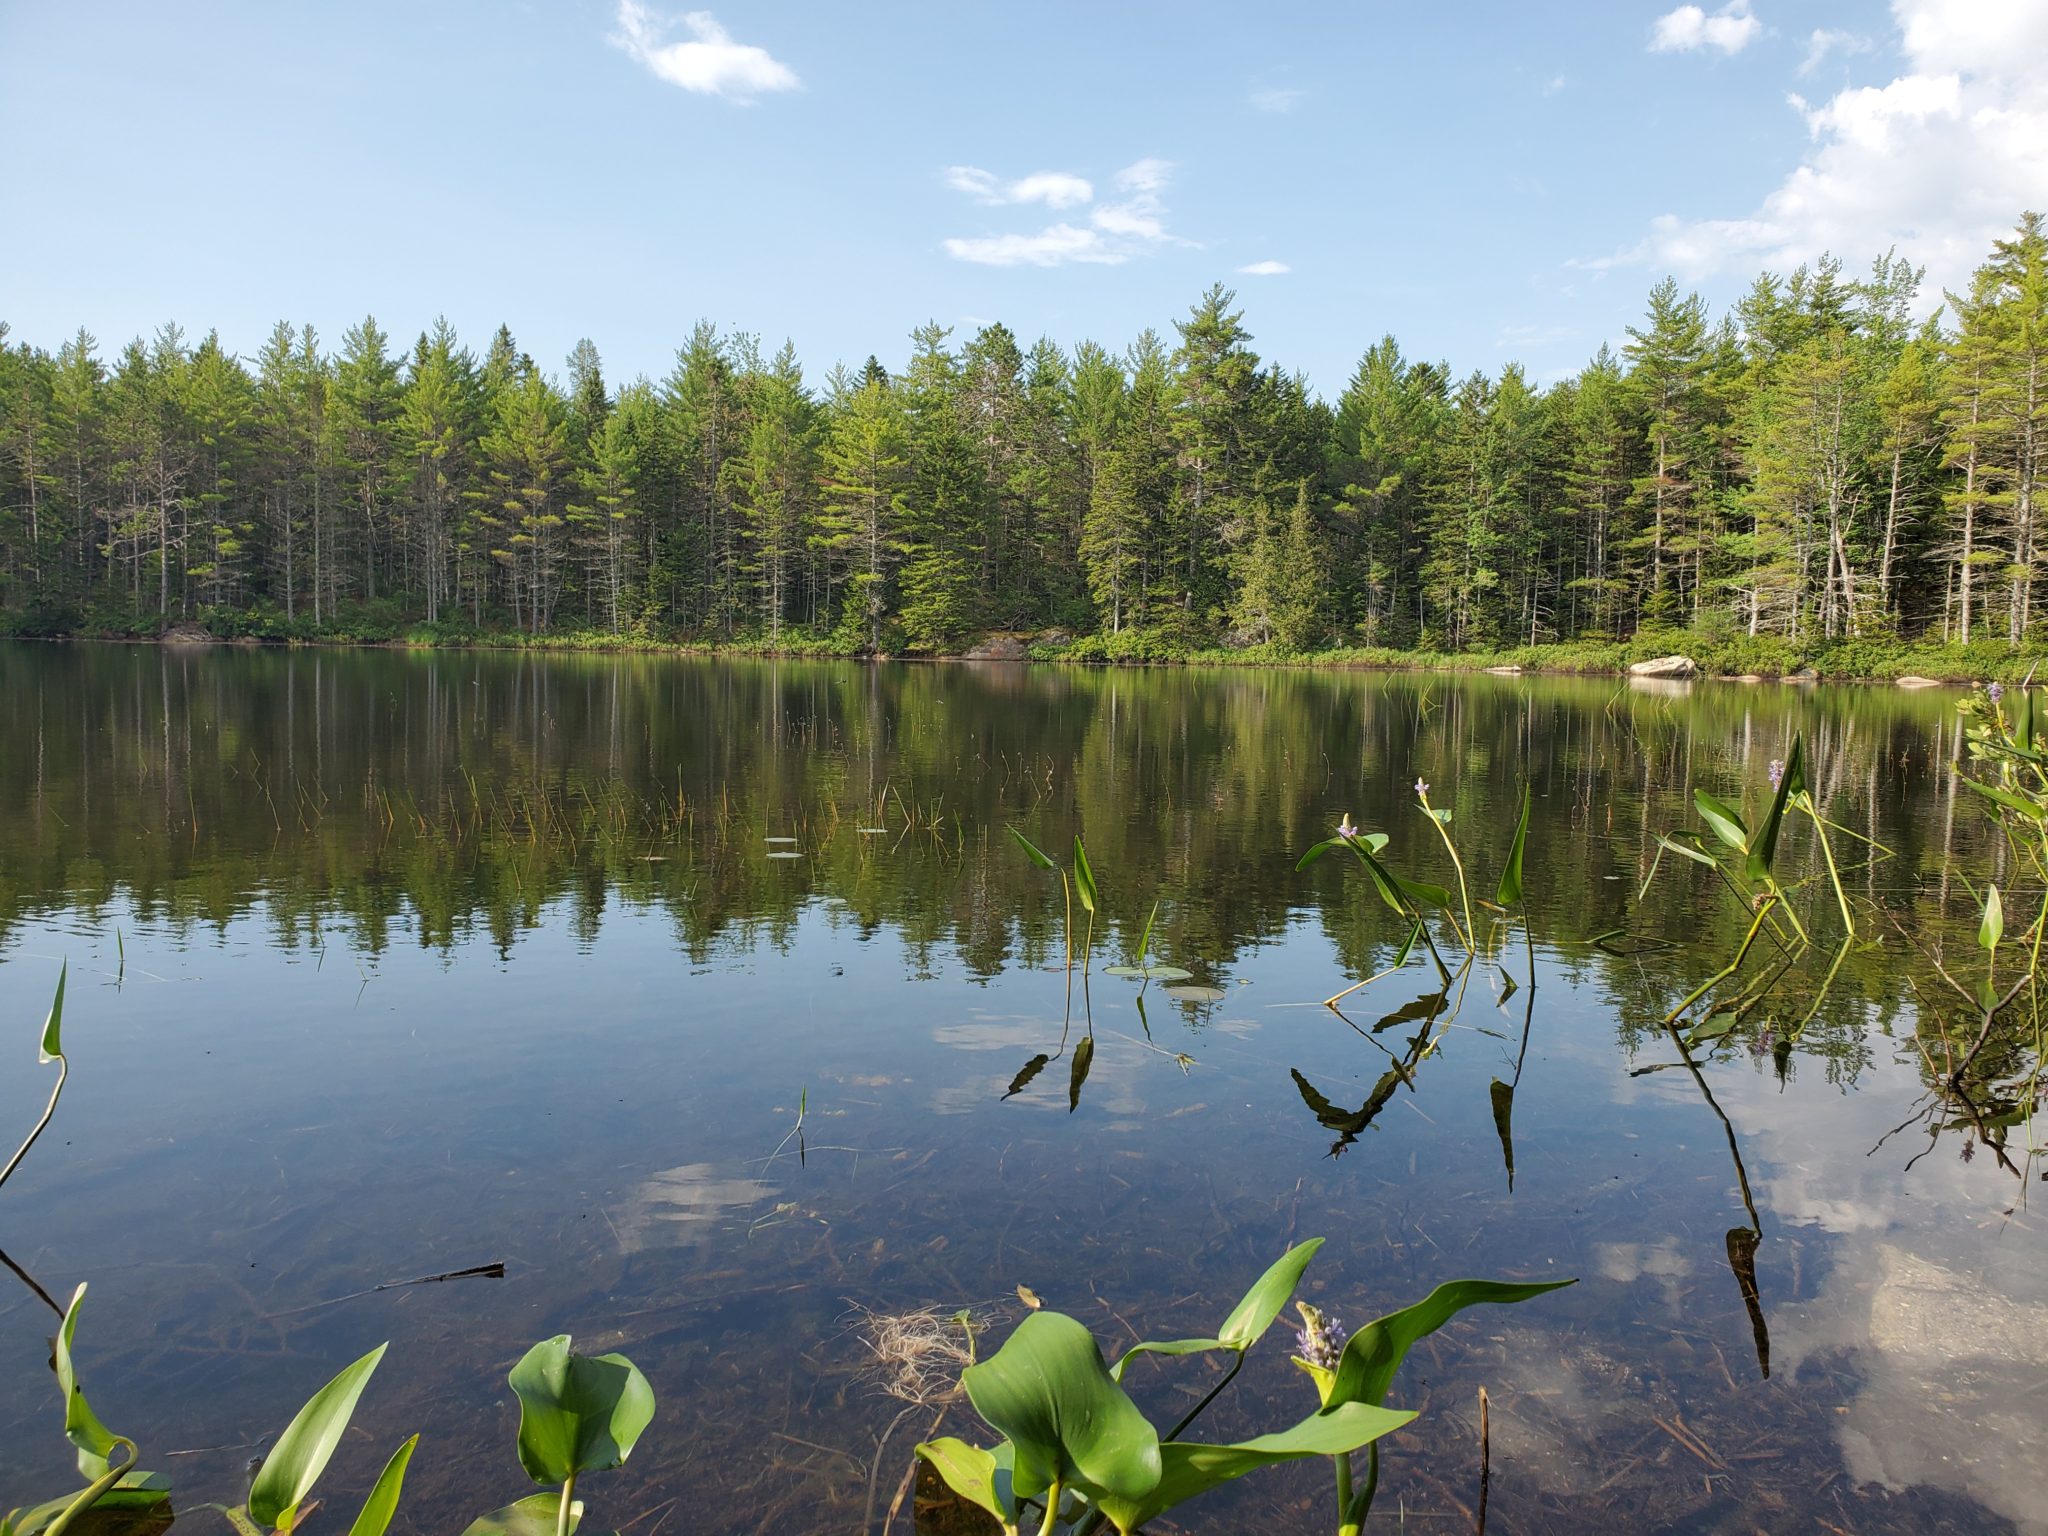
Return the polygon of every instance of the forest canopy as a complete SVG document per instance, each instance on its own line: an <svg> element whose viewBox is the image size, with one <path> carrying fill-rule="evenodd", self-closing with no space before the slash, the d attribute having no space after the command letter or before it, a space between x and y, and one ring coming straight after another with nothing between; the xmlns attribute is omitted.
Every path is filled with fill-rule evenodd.
<svg viewBox="0 0 2048 1536"><path fill-rule="evenodd" d="M1540 386L1517 365L1458 378L1381 337L1333 401L1259 354L1228 289L1212 287L1167 336L1148 330L1122 349L920 327L899 374L875 361L808 381L793 351L699 324L662 380L610 385L588 340L552 375L501 328L479 355L441 321L403 347L367 318L329 347L309 328L280 323L253 359L170 325L109 355L83 330L53 352L0 335L0 634L145 634L187 621L221 634L295 638L577 633L858 653L947 653L987 630L1156 635L1186 645L1483 649L1674 630L1785 638L2029 639L2041 561L2036 522L2048 425L2048 230L2032 212L1926 320L1920 268L1891 251L1854 277L1834 258L1758 279L1725 315L1665 279L1618 351L1603 346L1576 376Z"/></svg>

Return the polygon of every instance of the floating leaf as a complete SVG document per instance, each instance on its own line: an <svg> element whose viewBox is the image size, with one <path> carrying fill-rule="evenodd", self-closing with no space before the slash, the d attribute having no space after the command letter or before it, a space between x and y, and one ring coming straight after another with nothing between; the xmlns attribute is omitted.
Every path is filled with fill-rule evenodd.
<svg viewBox="0 0 2048 1536"><path fill-rule="evenodd" d="M1331 1388L1328 1407L1351 1403L1380 1406L1409 1349L1415 1342L1440 1328L1461 1310L1476 1304L1513 1304L1576 1282L1572 1280L1530 1284L1471 1280L1441 1284L1422 1301L1359 1328L1346 1343Z"/></svg>
<svg viewBox="0 0 2048 1536"><path fill-rule="evenodd" d="M1013 1448L1006 1440L991 1451L968 1445L957 1438L947 1437L917 1445L915 1454L929 1462L950 1490L992 1515L1006 1529L1013 1529L1019 1522L1012 1482Z"/></svg>
<svg viewBox="0 0 2048 1536"><path fill-rule="evenodd" d="M406 1470L420 1436L415 1433L397 1449L384 1468L350 1531L350 1536L384 1536L396 1511Z"/></svg>
<svg viewBox="0 0 2048 1536"><path fill-rule="evenodd" d="M653 1416L655 1404L650 1384L624 1355L582 1356L570 1352L571 1336L564 1334L536 1343L512 1369L507 1379L522 1405L517 1449L523 1466L536 1483L558 1484L577 1473L621 1466Z"/></svg>
<svg viewBox="0 0 2048 1536"><path fill-rule="evenodd" d="M1229 994L1220 987L1200 985L1168 985L1163 989L1166 996L1175 1001L1185 1003L1209 1003L1222 1000Z"/></svg>
<svg viewBox="0 0 2048 1536"><path fill-rule="evenodd" d="M261 1525L280 1529L288 1525L327 1464L344 1431L364 1389L389 1345L382 1344L344 1369L306 1403L281 1434L255 1476L248 1502L248 1513Z"/></svg>
<svg viewBox="0 0 2048 1536"><path fill-rule="evenodd" d="M528 1496L510 1505L478 1518L465 1528L461 1536L557 1536L561 1495L559 1490L550 1490ZM572 1536L580 1522L584 1506L580 1499L570 1503L567 1530Z"/></svg>
<svg viewBox="0 0 2048 1536"><path fill-rule="evenodd" d="M1157 1485L1162 1471L1158 1433L1111 1377L1094 1338L1082 1324L1059 1312L1039 1311L1025 1318L993 1356L963 1371L962 1384L978 1413L1013 1444L1015 1493L1033 1498L1057 1481L1127 1498L1139 1498Z"/></svg>
<svg viewBox="0 0 2048 1536"><path fill-rule="evenodd" d="M1511 845L1511 849L1498 886L1496 898L1500 906L1511 907L1520 904L1522 892L1524 853L1532 806L1531 788L1525 784L1520 817Z"/></svg>
<svg viewBox="0 0 2048 1536"><path fill-rule="evenodd" d="M1097 887L1082 841L1078 835L1074 841L1075 867L1075 887L1085 909L1091 914L1097 911Z"/></svg>
<svg viewBox="0 0 2048 1536"><path fill-rule="evenodd" d="M1164 964L1121 965L1104 968L1103 974L1121 978L1178 981L1190 979L1193 973L1183 968Z"/></svg>

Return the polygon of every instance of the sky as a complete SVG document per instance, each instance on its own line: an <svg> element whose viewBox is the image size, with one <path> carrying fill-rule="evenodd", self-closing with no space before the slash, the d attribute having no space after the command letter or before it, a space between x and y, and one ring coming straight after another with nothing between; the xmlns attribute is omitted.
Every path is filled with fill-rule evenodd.
<svg viewBox="0 0 2048 1536"><path fill-rule="evenodd" d="M963 341L983 324L1119 349L1149 325L1165 335L1212 282L1234 287L1257 350L1333 397L1379 335L1462 373L1520 361L1540 383L1566 376L1640 317L1649 286L1668 272L1722 309L1756 277L1834 251L1857 274L1890 245L1928 267L1928 306L1967 275L2026 207L2048 210L2048 0L1761 0L1297 4L740 4L672 12L655 0L96 1L79 5L0 0L0 140L14 149L0 221L0 315L17 341L55 347L83 324L108 351L171 320L249 356L279 319L312 325L329 342L368 312L403 345L440 314L480 350L500 322L551 372L582 336L597 343L609 378L662 377L697 320L794 345L814 381L836 362L900 364L913 327L935 319Z"/></svg>

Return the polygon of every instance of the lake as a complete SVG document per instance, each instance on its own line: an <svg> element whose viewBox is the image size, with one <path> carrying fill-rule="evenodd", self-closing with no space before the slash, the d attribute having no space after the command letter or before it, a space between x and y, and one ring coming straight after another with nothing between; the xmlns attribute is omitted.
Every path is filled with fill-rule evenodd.
<svg viewBox="0 0 2048 1536"><path fill-rule="evenodd" d="M322 1487L339 1530L398 1440L422 1432L398 1528L442 1532L525 1493L505 1369L543 1335L628 1353L652 1379L660 1412L626 1469L589 1482L593 1529L685 1533L877 1531L937 1410L909 1410L878 1381L863 1316L975 1305L1006 1331L1022 1284L1105 1342L1206 1333L1288 1242L1326 1237L1303 1293L1353 1327L1463 1275L1580 1282L1519 1306L1474 1309L1416 1349L1391 1399L1424 1415L1389 1442L1374 1527L1469 1530L1479 1492L1478 1388L1490 1395L1490 1518L1497 1531L2046 1531L2048 1253L2031 1200L2032 1053L2002 1039L1975 1100L1930 1095L1952 1018L1930 956L1975 966L1976 887L2007 878L2004 843L1955 779L1957 692L1710 683L1653 692L1609 680L75 646L11 645L0 649L0 1128L10 1152L49 1094L35 1038L64 961L70 1081L53 1125L0 1194L0 1249L59 1302L88 1280L78 1362L95 1410L176 1480L179 1507L243 1496L249 1461L320 1382L383 1339L392 1346ZM1796 733L1859 915L1859 938L1823 990L1841 925L1817 886L1798 899L1827 929L1727 1031L1674 1035L1663 1015L1726 962L1750 918L1709 870L1667 852L1645 889L1660 834L1700 832L1694 789L1759 809ZM1444 1001L1422 954L1328 1009L1322 999L1395 963L1405 931L1350 857L1294 864L1347 813L1420 880L1456 883L1412 786L1419 777L1461 841L1476 898L1491 895L1528 783L1527 929L1505 929ZM76 1485L47 1350L56 1317L28 1283L0 1272L0 1509ZM1328 1531L1326 1469L1262 1471L1151 1529ZM1277 1329L1204 1424L1216 1440L1278 1427L1315 1407ZM1062 889L1007 834L1012 826L1062 860L1081 833L1101 892L1092 973L1067 990ZM1157 1420L1214 1384L1204 1362L1133 1366L1129 1384ZM1176 985L1117 978L1156 904L1149 956L1191 973ZM1817 870L1811 829L1787 824L1789 868ZM505 1275L375 1288L500 1262Z"/></svg>

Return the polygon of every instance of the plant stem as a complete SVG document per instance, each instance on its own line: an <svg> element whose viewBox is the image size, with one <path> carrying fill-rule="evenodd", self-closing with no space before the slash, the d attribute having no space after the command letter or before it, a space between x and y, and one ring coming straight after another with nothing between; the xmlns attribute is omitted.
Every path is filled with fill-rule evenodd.
<svg viewBox="0 0 2048 1536"><path fill-rule="evenodd" d="M1669 1025L1711 989L1739 969L1766 916L1779 898L1774 894L1764 898L1758 909L1742 944L1728 966L1705 981L1667 1014L1662 1022Z"/></svg>
<svg viewBox="0 0 2048 1536"><path fill-rule="evenodd" d="M559 1504L556 1527L557 1536L569 1536L573 1495L578 1474L572 1471L563 1483Z"/></svg>
<svg viewBox="0 0 2048 1536"><path fill-rule="evenodd" d="M121 1466L113 1466L79 1493L47 1527L45 1536L61 1536L77 1517L90 1508L105 1493L116 1485L136 1465L137 1451L134 1443L121 1437L116 1437L115 1446L127 1446L128 1459Z"/></svg>
<svg viewBox="0 0 2048 1536"><path fill-rule="evenodd" d="M4 1184L51 1121L68 1074L68 1059L60 1053L56 1058L59 1065L59 1075L47 1105L41 1117L26 1139L0 1172L0 1184Z"/></svg>
<svg viewBox="0 0 2048 1536"><path fill-rule="evenodd" d="M1352 1467L1349 1453L1341 1453L1332 1458L1335 1470L1335 1486L1339 1521L1338 1526L1339 1536L1352 1536L1358 1529L1358 1523L1351 1518L1352 1490Z"/></svg>
<svg viewBox="0 0 2048 1536"><path fill-rule="evenodd" d="M1426 795L1421 797L1423 809L1436 827L1457 871L1461 904L1464 914L1466 935L1476 935L1476 928L1471 915L1465 870L1445 822L1439 819L1430 809ZM1467 936L1464 941L1469 949L1473 940Z"/></svg>
<svg viewBox="0 0 2048 1536"><path fill-rule="evenodd" d="M1059 1507L1063 1493L1063 1482L1056 1477L1047 1492L1045 1517L1039 1532L1039 1536L1051 1536L1056 1524Z"/></svg>
<svg viewBox="0 0 2048 1536"><path fill-rule="evenodd" d="M1821 846L1847 933L1852 936L1855 931L1855 923L1847 897L1841 884L1824 823L1812 801L1811 794L1801 794L1801 807L1815 823L1817 837Z"/></svg>
<svg viewBox="0 0 2048 1536"><path fill-rule="evenodd" d="M1236 1349L1232 1365L1221 1380L1177 1423L1169 1433L1161 1437L1163 1442L1173 1442L1232 1382L1244 1363L1246 1351Z"/></svg>

